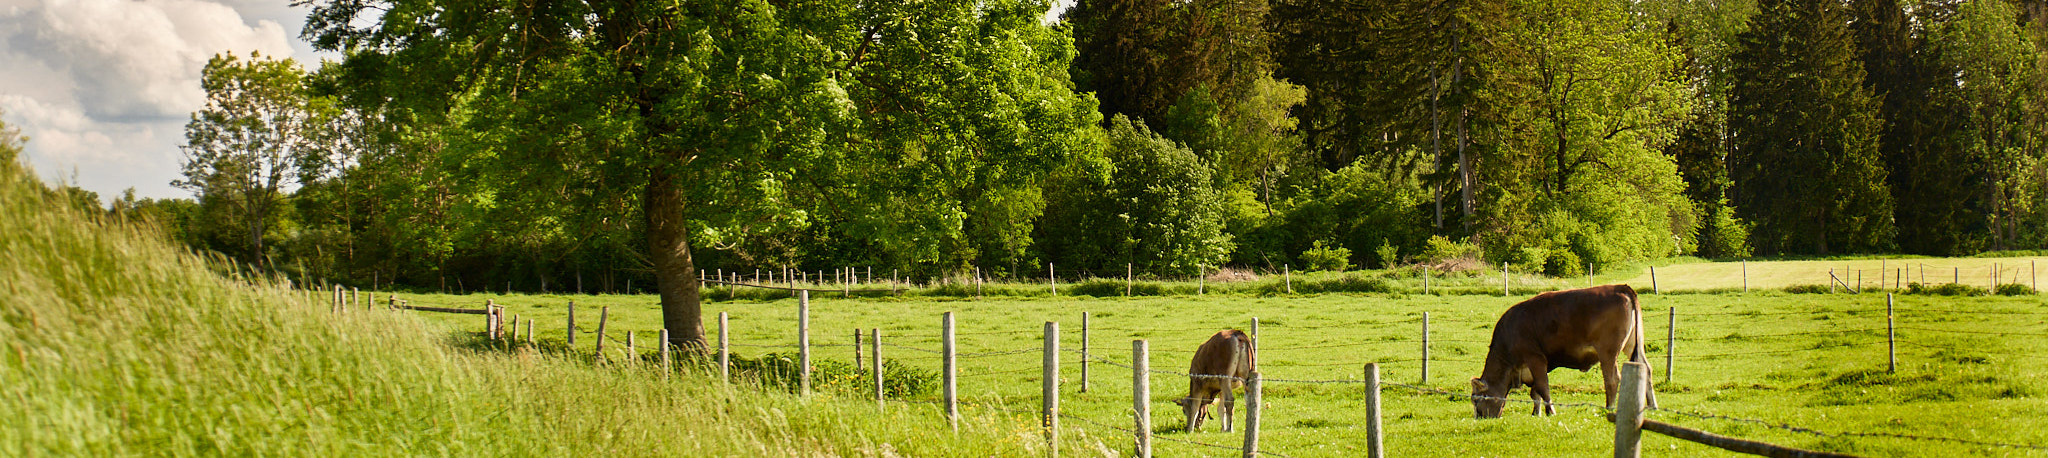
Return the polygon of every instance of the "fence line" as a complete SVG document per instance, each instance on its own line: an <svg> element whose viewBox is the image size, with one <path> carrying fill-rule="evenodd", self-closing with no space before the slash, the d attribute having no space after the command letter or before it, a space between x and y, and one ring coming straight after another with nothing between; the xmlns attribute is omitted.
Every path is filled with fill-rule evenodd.
<svg viewBox="0 0 2048 458"><path fill-rule="evenodd" d="M1661 407L1659 408L1645 409L1650 412L1661 412L1699 419L1722 420L1753 424L1780 430L1825 437L1860 437L1887 438L1922 441L1931 441L2048 451L2048 446L2005 443L1953 438L1889 433L1831 432L1777 422L1715 414L1706 414Z"/></svg>

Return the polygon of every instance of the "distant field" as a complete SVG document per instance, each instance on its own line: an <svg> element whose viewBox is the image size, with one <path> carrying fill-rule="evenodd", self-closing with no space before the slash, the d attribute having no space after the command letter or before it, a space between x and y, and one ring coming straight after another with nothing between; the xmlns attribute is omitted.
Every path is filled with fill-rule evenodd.
<svg viewBox="0 0 2048 458"><path fill-rule="evenodd" d="M1657 285L1667 290L1730 290L1744 288L1745 270L1749 289L1775 289L1796 285L1828 285L1831 270L1850 286L1861 285L1873 288L1894 288L1901 279L1906 283L1944 284L1954 282L1981 288L1991 288L1995 277L2002 284L2016 283L2034 287L2047 276L2035 274L2035 267L2048 267L2048 257L2017 257L2013 258L1921 258L1886 260L1778 261L1744 262L1713 262L1670 265L1656 267ZM1619 280L1646 292L1653 286L1650 274L1646 268L1641 274Z"/></svg>
<svg viewBox="0 0 2048 458"><path fill-rule="evenodd" d="M1752 283L1753 293L1645 295L1646 323L1660 397L1667 408L1777 422L1833 433L1890 433L2048 446L2048 308L2038 296L1973 298L1898 296L1899 373L1886 374L1885 294L1789 294ZM1382 360L1388 382L1419 383L1421 314L1428 311L1433 325L1429 388L1463 393L1468 378L1477 374L1492 321L1516 297L1328 294L1304 297L1182 296L1134 298L1016 298L984 301L923 298L816 299L811 307L815 358L851 363L853 330L880 326L886 343L936 350L942 311L957 311L962 353L1015 352L962 359L961 391L968 400L966 411L1005 415L1027 423L1037 410L1042 322L1060 321L1065 349L1080 349L1080 314L1091 312L1090 348L1097 357L1128 363L1132 338L1150 339L1154 370L1185 371L1190 350L1215 329L1247 326L1254 315L1260 319L1261 370L1268 379L1337 381L1358 378L1362 363ZM1551 418L1530 417L1527 404L1511 404L1507 418L1473 421L1469 401L1389 387L1384 414L1390 455L1483 456L1582 456L1609 453L1612 429L1592 408L1568 408ZM1271 382L1266 391L1264 449L1290 456L1353 456L1361 453L1365 434L1359 385L1344 383ZM535 333L544 343L561 344L567 302L576 301L580 330L576 351L592 350L598 307L611 306L608 332L617 338L632 330L646 343L660 326L653 296L409 295L414 304L475 307L488 298L537 323ZM1128 437L1102 425L1130 425L1130 369L1091 363L1091 390L1081 394L1078 354L1065 354L1063 359L1063 407L1079 420L1065 420L1071 447L1128 451ZM1874 437L1827 437L1726 420L1706 420L1653 411L1649 418L1784 445L1879 456L2048 454L2041 450ZM736 345L794 345L795 300L706 303L707 331L715 337L715 313L729 311ZM1167 431L1184 425L1172 400L1185 394L1186 379L1158 373L1151 377L1153 422L1163 437L1236 447L1242 436L1207 430L1191 435ZM1602 403L1598 372L1553 372L1560 403ZM1717 450L1649 433L1643 448L1661 456L1722 455ZM883 349L886 360L937 372L936 355L894 346ZM1814 262L1771 269L1774 285L1819 283L1793 277L1842 262ZM1161 456L1226 456L1231 451L1161 440L1154 446ZM1678 308L1675 379L1665 383L1667 308ZM453 329L481 330L481 316L422 314ZM1720 264L1673 266L1675 279L1713 277ZM937 412L936 394L889 407L894 411ZM794 350L736 346L743 358ZM1925 260L1929 266L2007 262L2011 260Z"/></svg>

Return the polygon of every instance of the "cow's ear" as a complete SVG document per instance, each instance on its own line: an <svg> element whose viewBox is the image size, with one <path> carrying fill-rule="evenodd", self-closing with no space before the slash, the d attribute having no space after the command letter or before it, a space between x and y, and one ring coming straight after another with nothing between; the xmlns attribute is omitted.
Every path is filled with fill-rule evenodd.
<svg viewBox="0 0 2048 458"><path fill-rule="evenodd" d="M1476 377L1471 379L1471 385L1475 392L1482 392L1487 390L1490 384Z"/></svg>

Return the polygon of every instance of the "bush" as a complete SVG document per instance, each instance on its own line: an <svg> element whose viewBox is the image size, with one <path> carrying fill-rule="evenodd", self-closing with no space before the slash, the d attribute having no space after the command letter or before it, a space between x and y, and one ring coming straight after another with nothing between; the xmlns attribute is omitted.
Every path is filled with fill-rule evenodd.
<svg viewBox="0 0 2048 458"><path fill-rule="evenodd" d="M1571 249L1556 249L1550 251L1544 262L1544 272L1548 275L1556 277L1575 277L1585 275L1585 264L1580 256Z"/></svg>
<svg viewBox="0 0 2048 458"><path fill-rule="evenodd" d="M1463 241L1453 241L1443 236L1433 236L1426 242L1426 246L1422 255L1425 260L1432 263L1445 263L1460 260L1478 260L1484 258L1483 251L1478 245Z"/></svg>
<svg viewBox="0 0 2048 458"><path fill-rule="evenodd" d="M1399 248L1383 237L1382 244L1374 251L1381 263L1381 268L1386 269L1394 268L1399 262L1398 252Z"/></svg>
<svg viewBox="0 0 2048 458"><path fill-rule="evenodd" d="M1788 293L1797 294L1820 294L1832 292L1827 285L1820 285L1808 284L1806 285L1794 285L1785 287L1784 291Z"/></svg>
<svg viewBox="0 0 2048 458"><path fill-rule="evenodd" d="M1350 266L1349 259L1352 251L1347 248L1341 247L1331 247L1323 241L1319 240L1314 242L1311 248L1300 255L1304 270L1317 271L1334 271L1339 272L1347 270Z"/></svg>
<svg viewBox="0 0 2048 458"><path fill-rule="evenodd" d="M1933 285L1926 285L1919 283L1909 283L1907 294L1935 295L1944 296L1981 296L1989 293L1985 289L1956 283Z"/></svg>
<svg viewBox="0 0 2048 458"><path fill-rule="evenodd" d="M1293 288L1295 293L1300 294L1335 293L1341 292L1358 293L1380 293L1393 291L1392 285L1383 279L1359 274L1347 274L1336 278L1324 280L1298 280L1294 282ZM1262 289L1265 294L1281 294L1286 292L1286 286L1280 282L1275 282Z"/></svg>
<svg viewBox="0 0 2048 458"><path fill-rule="evenodd" d="M1070 287L1062 286L1062 295L1075 295L1099 297L1121 297L1125 295L1127 282L1120 279L1092 279ZM1131 296L1159 296L1165 294L1165 290L1161 284L1148 282L1135 282L1129 286Z"/></svg>
<svg viewBox="0 0 2048 458"><path fill-rule="evenodd" d="M2039 293L2033 288L2029 286L2021 284L2002 284L1997 287L1995 293L1999 295L2008 296L2035 295Z"/></svg>

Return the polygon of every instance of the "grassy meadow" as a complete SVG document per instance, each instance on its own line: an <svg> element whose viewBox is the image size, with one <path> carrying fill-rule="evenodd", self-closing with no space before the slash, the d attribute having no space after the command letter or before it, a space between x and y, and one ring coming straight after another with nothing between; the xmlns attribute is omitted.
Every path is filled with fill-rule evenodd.
<svg viewBox="0 0 2048 458"><path fill-rule="evenodd" d="M1897 296L1898 372L1886 373L1885 295L1872 290L1861 294L1798 294L1759 289L1749 293L1644 295L1645 322L1661 400L1668 409L1779 422L1826 432L1889 433L2035 445L2048 443L2048 310L2040 296ZM834 293L813 296L811 321L814 358L824 365L851 366L854 329L881 328L885 343L937 351L942 312L955 311L961 347L962 356L960 387L966 412L1004 415L1028 423L1038 406L1043 322L1060 321L1063 349L1079 350L1081 313L1090 313L1090 349L1093 356L1128 364L1132 339L1149 339L1154 370L1184 371L1192 349L1211 332L1260 320L1260 370L1269 380L1358 380L1363 362L1382 362L1384 380L1461 393L1478 370L1493 320L1502 309L1523 297L1383 293L1288 296L1226 295L1136 297L842 298ZM1611 427L1591 408L1566 407L1555 418L1530 417L1528 404L1512 404L1503 420L1474 421L1467 400L1389 386L1384 409L1388 448L1393 455L1544 456L1602 454L1611 449ZM1365 434L1360 384L1275 382L1266 385L1264 449L1291 456L1348 456L1360 453ZM653 296L483 295L403 295L415 305L478 307L486 298L531 321L542 347L561 349L568 302L576 301L579 333L575 352L592 352L599 307L609 307L608 335L617 340L631 330L645 343L660 327ZM1806 448L1880 456L2045 454L2028 449L1874 437L1822 437L1744 423L1651 412L1650 418L1734 436ZM743 359L795 350L758 346L796 344L795 299L748 299L706 303L707 333L716 336L716 312L729 312L735 354ZM1104 363L1091 363L1089 391L1080 393L1079 354L1062 354L1063 409L1071 415L1101 424L1130 427L1131 370ZM1172 401L1186 393L1186 379L1158 373L1151 377L1153 416L1160 456L1228 456L1230 451L1172 442L1175 438L1236 447L1242 437L1209 429L1191 435L1173 431L1185 425ZM1598 371L1551 373L1560 403L1603 403ZM1128 450L1127 435L1081 421L1065 420L1070 448ZM885 345L884 359L934 375L940 369L937 354ZM1656 454L1715 455L1718 450L1649 433L1644 448ZM939 412L935 390L886 407L892 415ZM1432 343L1429 382L1420 383L1421 314L1430 313ZM421 314L452 329L481 330L481 315ZM1667 324L1671 308L1677 308L1675 371L1666 382ZM845 399L871 399L862 381L820 390ZM625 360L620 345L607 342L608 358Z"/></svg>
<svg viewBox="0 0 2048 458"><path fill-rule="evenodd" d="M1043 453L1028 422L995 415L968 415L957 435L938 416L901 410L877 416L871 404L823 398L802 399L769 390L721 388L715 376L686 372L667 377L641 366L593 366L587 358L533 351L483 351L475 336L435 316L403 313L330 313L327 304L281 287L281 282L246 275L227 264L190 253L121 224L104 224L58 206L26 173L0 166L0 260L0 291L0 419L0 456L293 456L989 456L1023 456Z"/></svg>

